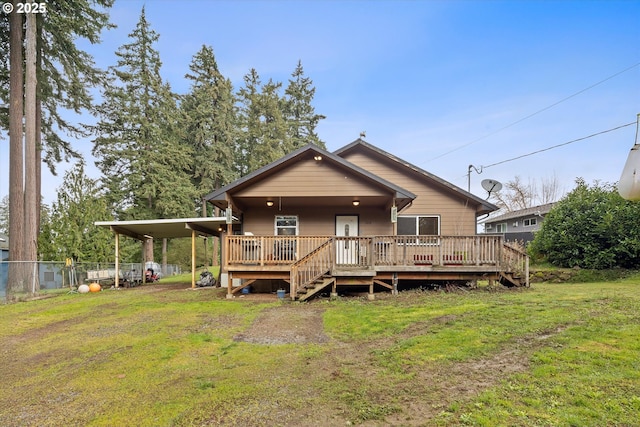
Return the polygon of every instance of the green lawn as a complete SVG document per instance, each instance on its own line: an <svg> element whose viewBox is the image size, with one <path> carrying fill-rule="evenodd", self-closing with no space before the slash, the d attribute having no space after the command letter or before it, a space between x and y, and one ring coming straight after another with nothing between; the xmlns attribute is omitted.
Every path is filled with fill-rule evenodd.
<svg viewBox="0 0 640 427"><path fill-rule="evenodd" d="M190 290L153 286L83 295L60 293L51 298L0 306L0 425L5 426L126 426L205 426L220 425L257 426L367 425L450 426L635 426L640 418L640 275L609 282L535 285L528 289L484 288L453 293L425 291L402 292L398 297L379 293L375 301L356 298L298 304L241 299L225 300L225 289ZM314 328L328 336L326 341L267 345L239 340L268 315L275 318L274 328L289 331ZM302 324L299 310L319 312L317 325Z"/></svg>

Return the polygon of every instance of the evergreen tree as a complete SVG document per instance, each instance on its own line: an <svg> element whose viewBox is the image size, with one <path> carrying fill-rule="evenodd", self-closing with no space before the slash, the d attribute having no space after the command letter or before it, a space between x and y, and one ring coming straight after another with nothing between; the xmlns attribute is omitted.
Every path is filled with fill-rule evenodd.
<svg viewBox="0 0 640 427"><path fill-rule="evenodd" d="M256 70L252 68L248 74L243 77L244 85L237 93L237 100L239 104L238 119L238 136L235 146L235 165L236 171L239 176L243 176L247 174L251 171L249 161L253 147L260 143L260 118L259 101L261 81L259 76Z"/></svg>
<svg viewBox="0 0 640 427"><path fill-rule="evenodd" d="M279 158L292 151L293 147L287 133L287 128L284 116L284 99L278 94L283 84L270 81L263 86L256 70L252 69L244 78L245 86L238 91L238 98L240 103L239 120L239 135L236 146L236 165L240 175L244 175Z"/></svg>
<svg viewBox="0 0 640 427"><path fill-rule="evenodd" d="M235 120L234 101L231 81L220 74L212 47L202 46L201 50L195 55L190 66L190 72L184 76L192 82L190 93L184 96L181 105L185 143L193 148L192 169L192 178L198 194L202 197L212 190L219 188L233 179L233 149L235 129ZM202 215L206 217L206 202L202 199Z"/></svg>
<svg viewBox="0 0 640 427"><path fill-rule="evenodd" d="M169 85L163 82L160 73L161 63L158 52L153 46L160 36L149 27L143 7L137 26L130 35L130 43L122 45L116 53L119 59L116 65L110 68L111 83L104 91L103 102L99 108L101 119L95 128L99 136L94 140L93 154L97 157L97 165L101 171L109 200L116 207L120 217L142 219L193 216L195 193L189 174L191 166L191 153L189 148L180 142L181 137L178 131L176 97L171 91Z"/></svg>
<svg viewBox="0 0 640 427"><path fill-rule="evenodd" d="M24 153L22 120L24 108L23 21L22 15L13 12L10 16L9 47L10 52L9 67L9 121L8 125L10 138L9 145L9 261L24 261L25 235L24 230ZM11 264L9 270L7 289L7 299L11 298L12 294L22 292L27 289L27 278L22 268L17 264Z"/></svg>
<svg viewBox="0 0 640 427"><path fill-rule="evenodd" d="M94 226L94 221L103 221L113 219L106 200L100 192L98 181L86 177L84 161L80 161L69 171L65 174L63 184L57 191L57 199L52 205L50 211L45 210L40 240L41 257L45 259L62 261L72 257L78 261L89 262L104 262L112 259L114 252L114 241L112 233L108 229Z"/></svg>
<svg viewBox="0 0 640 427"><path fill-rule="evenodd" d="M95 113L91 88L101 88L106 82L104 71L97 68L92 56L76 47L76 40L80 37L95 45L100 42L100 34L103 29L115 27L109 21L108 10L115 0L51 0L46 3L47 12L38 16L38 103L42 105L42 110L39 128L42 132L41 146L44 151L44 161L55 174L56 163L73 158L79 158L79 155L63 133L71 137L88 136L87 128L81 124L73 123L62 117L59 110L70 111L80 114L84 112Z"/></svg>
<svg viewBox="0 0 640 427"><path fill-rule="evenodd" d="M286 97L285 112L289 137L293 148L296 149L309 143L312 143L326 150L325 142L321 141L316 132L316 128L320 120L324 119L327 117L315 113L315 109L312 104L315 93L312 80L304 75L302 63L303 62L299 61L285 91Z"/></svg>
<svg viewBox="0 0 640 427"><path fill-rule="evenodd" d="M25 15L14 12L0 17L0 82L0 100L10 103L9 123L0 119L0 127L9 128L11 143L10 165L10 249L11 259L35 261L38 251L36 241L40 223L41 164L43 148L47 154L45 159L55 174L55 163L60 161L63 156L77 155L58 133L62 131L75 136L81 133L81 127L72 125L61 118L57 111L58 107L79 112L83 109L91 110L90 89L100 80L101 72L93 66L92 57L76 48L75 42L79 36L96 44L100 30L108 26L108 15L99 9L112 6L113 0L55 0L46 3L47 13L26 14L26 43L22 42ZM24 287L25 277L19 277L17 269L10 268L11 286L18 293ZM23 61L26 56L26 88L23 76ZM26 117L24 132L22 128L23 113ZM28 139L23 147L23 131ZM7 92L7 80L10 88ZM6 55L8 46L10 54Z"/></svg>

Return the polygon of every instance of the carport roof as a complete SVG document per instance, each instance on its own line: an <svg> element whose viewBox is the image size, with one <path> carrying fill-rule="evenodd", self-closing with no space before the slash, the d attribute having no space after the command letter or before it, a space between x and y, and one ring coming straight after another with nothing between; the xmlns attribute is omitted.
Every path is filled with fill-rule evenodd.
<svg viewBox="0 0 640 427"><path fill-rule="evenodd" d="M195 218L185 218L165 219L143 220L117 221L100 221L93 223L97 226L108 227L113 231L139 240L144 240L149 237L158 238L168 238L191 237L193 231L205 235L220 235L219 229L226 226L226 217L199 217ZM234 217L234 223L238 221Z"/></svg>

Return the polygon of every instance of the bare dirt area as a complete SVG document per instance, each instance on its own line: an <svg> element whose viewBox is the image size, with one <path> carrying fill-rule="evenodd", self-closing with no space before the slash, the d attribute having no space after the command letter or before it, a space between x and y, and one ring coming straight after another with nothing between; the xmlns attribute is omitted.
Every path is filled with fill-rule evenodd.
<svg viewBox="0 0 640 427"><path fill-rule="evenodd" d="M294 344L325 343L329 341L322 327L323 322L322 315L324 310L313 306L292 305L284 306L285 305L264 310L258 317L247 331L234 337L235 340L259 344Z"/></svg>
<svg viewBox="0 0 640 427"><path fill-rule="evenodd" d="M529 355L536 349L545 346L547 341L565 328L558 328L523 337L507 344L493 354L483 358L436 367L427 366L415 372L413 378L400 385L377 385L369 388L369 392L374 400L386 401L392 394L400 403L403 410L386 416L384 421L366 421L359 425L370 426L392 425L413 426L425 426L453 402L464 402L514 374L526 371L529 367ZM285 305L268 309L262 312L249 329L237 336L235 340L267 345L315 343L329 345L329 350L324 358L315 362L314 372L325 376L327 382L342 377L341 368L347 366L351 376L366 381L374 380L378 368L374 353L386 348L390 348L402 341L428 333L435 325L455 321L456 316L448 315L423 323L416 323L401 333L388 338L357 344L340 342L330 339L322 329L322 316L324 309L317 303L294 305ZM307 420L300 412L293 425L305 426L307 422L318 422L318 413L310 413ZM344 425L345 420L333 418L323 418L323 425Z"/></svg>

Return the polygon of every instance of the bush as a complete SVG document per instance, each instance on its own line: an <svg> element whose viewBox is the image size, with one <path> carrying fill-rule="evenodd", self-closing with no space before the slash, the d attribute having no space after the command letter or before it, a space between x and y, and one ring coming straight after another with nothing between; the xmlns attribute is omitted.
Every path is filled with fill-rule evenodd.
<svg viewBox="0 0 640 427"><path fill-rule="evenodd" d="M567 268L576 267L598 269L604 269L617 267L628 268L640 268L640 203L628 201L618 195L615 185L595 183L591 188L581 179L577 179L576 187L549 212L529 248L531 256L536 257L544 256L553 265Z"/></svg>

